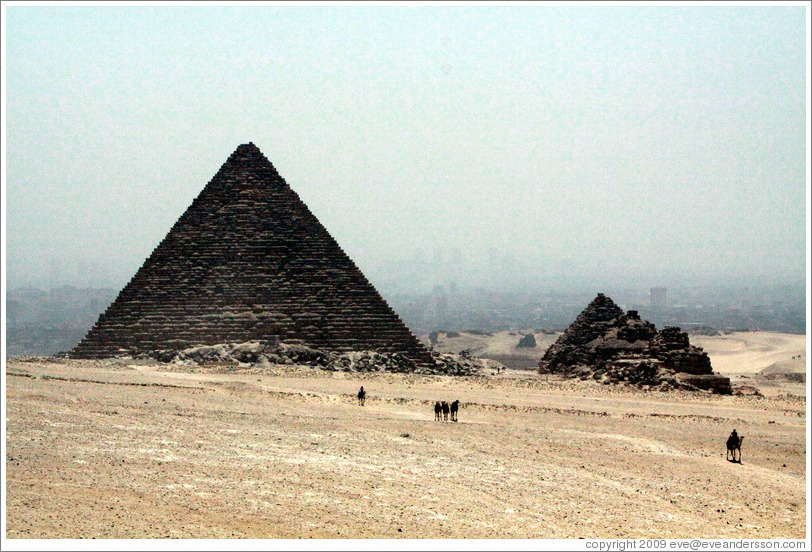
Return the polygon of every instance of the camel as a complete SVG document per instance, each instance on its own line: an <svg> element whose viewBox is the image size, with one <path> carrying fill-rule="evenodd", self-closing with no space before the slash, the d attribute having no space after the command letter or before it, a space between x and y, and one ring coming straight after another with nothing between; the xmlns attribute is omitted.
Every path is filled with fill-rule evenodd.
<svg viewBox="0 0 812 552"><path fill-rule="evenodd" d="M455 401L451 403L450 408L451 421L457 422L458 421L457 416L460 400L455 400Z"/></svg>
<svg viewBox="0 0 812 552"><path fill-rule="evenodd" d="M364 406L365 402L365 398L366 392L363 387L362 385L357 396L360 406Z"/></svg>
<svg viewBox="0 0 812 552"><path fill-rule="evenodd" d="M435 420L440 422L441 416L442 407L440 402L436 402L434 408L435 416Z"/></svg>
<svg viewBox="0 0 812 552"><path fill-rule="evenodd" d="M449 405L446 401L442 401L442 410L444 421L448 421L450 409Z"/></svg>
<svg viewBox="0 0 812 552"><path fill-rule="evenodd" d="M733 462L741 463L741 445L743 441L744 437L742 436L738 436L735 429L731 434L727 440L726 444L727 450L727 459ZM736 451L738 451L738 461L736 458Z"/></svg>

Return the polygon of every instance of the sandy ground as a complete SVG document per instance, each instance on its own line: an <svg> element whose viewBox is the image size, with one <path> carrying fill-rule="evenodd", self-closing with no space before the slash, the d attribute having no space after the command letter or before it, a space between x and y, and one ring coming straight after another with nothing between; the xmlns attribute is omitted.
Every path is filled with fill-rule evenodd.
<svg viewBox="0 0 812 552"><path fill-rule="evenodd" d="M767 396L784 392L784 385L788 379L801 383L806 382L807 372L806 335L800 335L765 332L738 332L713 337L691 336L691 343L701 347L708 353L714 370L729 377L734 386L754 386Z"/></svg>
<svg viewBox="0 0 812 552"><path fill-rule="evenodd" d="M691 343L701 347L710 355L714 370L728 374L733 373L805 373L806 365L806 335L800 335L765 332L737 332L713 337L699 336L690 336Z"/></svg>
<svg viewBox="0 0 812 552"><path fill-rule="evenodd" d="M463 350L468 350L472 355L497 361L510 368L533 370L538 369L538 361L550 345L552 345L561 334L557 333L546 334L533 332L537 347L516 347L522 336L531 333L531 329L523 331L505 331L483 334L467 332L455 332L451 336L446 332L440 332L433 350L444 353L458 353ZM421 341L428 346L430 342L427 336L420 336Z"/></svg>
<svg viewBox="0 0 812 552"><path fill-rule="evenodd" d="M461 378L386 374L333 373L298 367L230 370L218 366L195 372L183 367L79 361L6 361L6 538L580 538L613 537L806 538L806 405L804 384L777 379L766 396L716 396L707 394L643 392L585 382L564 382L513 369L495 376ZM458 423L435 421L432 406L435 400L463 400ZM745 437L742 464L725 461L724 440L734 427ZM360 384L368 390L366 406L359 406L354 396Z"/></svg>

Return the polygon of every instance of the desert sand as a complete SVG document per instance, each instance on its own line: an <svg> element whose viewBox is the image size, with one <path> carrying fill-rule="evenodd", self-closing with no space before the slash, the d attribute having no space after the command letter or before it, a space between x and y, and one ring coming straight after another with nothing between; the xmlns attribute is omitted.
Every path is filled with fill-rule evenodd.
<svg viewBox="0 0 812 552"><path fill-rule="evenodd" d="M116 361L8 360L6 367L6 429L7 538L381 538L696 538L806 538L806 405L804 383L774 377L764 395L721 396L686 392L660 393L566 381L512 369L477 377L330 372L304 367L193 367ZM741 464L726 462L724 440L734 427L745 437ZM434 421L435 400L462 400L459 422ZM362 384L368 391L366 406L359 406L354 394Z"/></svg>
<svg viewBox="0 0 812 552"><path fill-rule="evenodd" d="M467 350L474 356L495 360L510 368L529 370L537 370L538 362L548 347L554 343L562 333L548 333L534 332L530 330L518 331L503 331L489 333L474 333L469 331L455 332L439 332L437 340L433 347L435 351L446 353L458 353L463 350ZM518 341L528 333L533 333L537 346L532 348L524 347L517 347ZM421 336L421 341L427 346L431 345L428 336Z"/></svg>
<svg viewBox="0 0 812 552"><path fill-rule="evenodd" d="M779 373L806 373L806 336L768 332L735 332L718 336L691 336L691 343L701 347L710 355L714 369L726 374Z"/></svg>

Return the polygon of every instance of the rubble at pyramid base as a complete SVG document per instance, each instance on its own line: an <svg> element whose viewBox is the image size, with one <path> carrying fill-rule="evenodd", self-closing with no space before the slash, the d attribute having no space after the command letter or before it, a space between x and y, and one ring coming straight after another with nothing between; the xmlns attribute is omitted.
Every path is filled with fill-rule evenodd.
<svg viewBox="0 0 812 552"><path fill-rule="evenodd" d="M629 385L644 389L663 391L675 390L708 391L719 394L732 394L732 388L729 378L715 374L706 374L698 375L675 371L669 368L659 361L638 357L621 356L613 360L600 362L593 365L573 365L553 372L565 377L586 380L592 379L606 385Z"/></svg>
<svg viewBox="0 0 812 552"><path fill-rule="evenodd" d="M303 365L330 371L408 373L430 375L449 375L468 376L481 374L488 365L485 360L450 354L432 354L434 363L430 365L421 361L417 362L399 352L357 351L341 352L315 349L296 341L271 344L256 342L230 343L200 346L179 350L158 350L129 357L137 359L151 359L164 363L194 365L221 364L234 366L247 365L262 368L274 365Z"/></svg>

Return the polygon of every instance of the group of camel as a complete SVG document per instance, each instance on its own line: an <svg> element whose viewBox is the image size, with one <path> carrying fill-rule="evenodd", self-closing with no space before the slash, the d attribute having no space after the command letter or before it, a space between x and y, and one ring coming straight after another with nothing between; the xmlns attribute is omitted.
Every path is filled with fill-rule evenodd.
<svg viewBox="0 0 812 552"><path fill-rule="evenodd" d="M445 401L435 403L434 409L436 421L448 421L450 416L451 421L457 422L458 420L457 416L460 400L456 400L450 404Z"/></svg>
<svg viewBox="0 0 812 552"><path fill-rule="evenodd" d="M447 401L436 402L434 409L435 411L435 420L438 421L442 420L449 421L449 414L451 421L457 422L458 420L457 416L460 402L458 399L449 404ZM359 405L364 407L365 403L366 392L363 386L361 386L358 392L357 397Z"/></svg>

